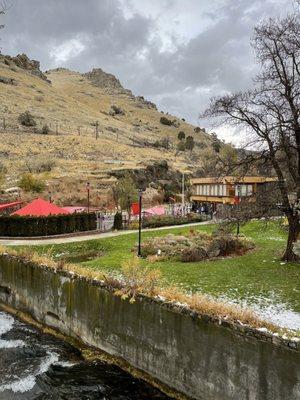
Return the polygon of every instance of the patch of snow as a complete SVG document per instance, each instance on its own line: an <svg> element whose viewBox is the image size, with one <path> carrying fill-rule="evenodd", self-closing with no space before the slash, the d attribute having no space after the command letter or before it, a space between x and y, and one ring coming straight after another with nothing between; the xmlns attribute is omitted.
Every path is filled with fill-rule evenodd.
<svg viewBox="0 0 300 400"><path fill-rule="evenodd" d="M247 299L234 299L227 296L223 296L219 297L219 300L223 301L240 306L240 307L245 308L252 310L261 318L277 325L280 327L295 330L300 330L300 313L293 310L286 304L280 302L275 293L269 297L257 296L251 296Z"/></svg>

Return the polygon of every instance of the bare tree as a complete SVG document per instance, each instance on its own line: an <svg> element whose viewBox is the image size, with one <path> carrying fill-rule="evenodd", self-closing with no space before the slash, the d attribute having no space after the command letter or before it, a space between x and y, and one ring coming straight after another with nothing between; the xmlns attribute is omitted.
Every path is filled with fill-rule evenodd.
<svg viewBox="0 0 300 400"><path fill-rule="evenodd" d="M271 217L278 216L278 210L275 203L278 202L280 195L278 188L275 182L269 183L257 188L255 203L251 197L240 197L238 203L234 205L227 205L220 208L217 213L217 218L220 219L220 229L230 231L236 230L236 234L239 235L241 227L254 218L262 219L263 217L267 222Z"/></svg>
<svg viewBox="0 0 300 400"><path fill-rule="evenodd" d="M271 164L278 178L283 210L289 222L289 231L287 244L283 259L289 261L294 261L300 258L292 251L299 234L299 215L296 205L300 198L300 42L300 19L298 10L282 19L267 19L255 28L252 44L255 50L260 67L260 72L254 82L254 89L246 92L227 95L212 99L210 106L201 116L220 119L221 123L227 123L237 126L247 134L247 148L256 151L248 154L246 158L248 163L259 160ZM290 192L296 192L297 200L291 200Z"/></svg>

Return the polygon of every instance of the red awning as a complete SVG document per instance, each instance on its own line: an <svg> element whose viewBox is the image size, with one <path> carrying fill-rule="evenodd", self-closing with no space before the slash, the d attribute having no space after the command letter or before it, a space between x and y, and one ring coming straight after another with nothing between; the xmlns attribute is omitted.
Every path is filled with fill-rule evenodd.
<svg viewBox="0 0 300 400"><path fill-rule="evenodd" d="M34 200L30 203L29 204L13 213L12 215L27 216L45 216L63 214L68 214L70 213L66 210L54 204L44 200L40 198L39 198L35 200Z"/></svg>
<svg viewBox="0 0 300 400"><path fill-rule="evenodd" d="M8 209L12 207L14 207L23 203L25 202L23 201L17 201L15 202L0 204L0 211L2 211L6 209Z"/></svg>
<svg viewBox="0 0 300 400"><path fill-rule="evenodd" d="M138 215L140 211L140 207L138 202L136 203L132 203L131 208L131 214L134 215Z"/></svg>

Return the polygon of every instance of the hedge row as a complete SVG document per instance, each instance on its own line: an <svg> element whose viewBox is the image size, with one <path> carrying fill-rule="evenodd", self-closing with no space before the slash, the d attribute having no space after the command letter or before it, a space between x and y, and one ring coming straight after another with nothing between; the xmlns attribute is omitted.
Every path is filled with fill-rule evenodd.
<svg viewBox="0 0 300 400"><path fill-rule="evenodd" d="M93 213L73 213L75 214L57 215L53 215L45 217L10 216L0 216L0 236L17 237L24 237L45 236L63 234L81 231L86 231L95 230L97 226L96 221L96 215Z"/></svg>
<svg viewBox="0 0 300 400"><path fill-rule="evenodd" d="M202 215L196 214L187 214L189 215L183 217L181 216L178 217L166 215L164 216L157 216L153 217L143 218L142 225L143 228L153 228L167 226L181 225L195 222L201 222L207 220L207 217ZM138 227L138 221L133 221L130 225L131 230L132 229L137 229Z"/></svg>

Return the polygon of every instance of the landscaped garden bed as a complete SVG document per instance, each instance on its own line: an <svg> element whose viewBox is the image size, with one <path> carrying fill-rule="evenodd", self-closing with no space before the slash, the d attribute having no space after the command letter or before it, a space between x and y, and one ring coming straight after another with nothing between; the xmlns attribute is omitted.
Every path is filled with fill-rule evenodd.
<svg viewBox="0 0 300 400"><path fill-rule="evenodd" d="M214 234L209 234L191 229L188 233L180 235L169 234L163 237L159 237L149 238L143 242L141 249L142 257L148 257L153 259L154 256L161 260L164 259L171 259L184 262L194 262L206 259L212 259L218 257L233 255L241 255L254 248L254 244L244 237L240 237L230 234L227 235L218 233Z"/></svg>
<svg viewBox="0 0 300 400"><path fill-rule="evenodd" d="M203 215L191 213L185 216L174 216L170 215L156 216L151 217L143 218L142 223L142 228L154 228L168 226L172 226L181 225L206 221L209 217ZM138 221L132 221L129 228L132 229L138 229Z"/></svg>

